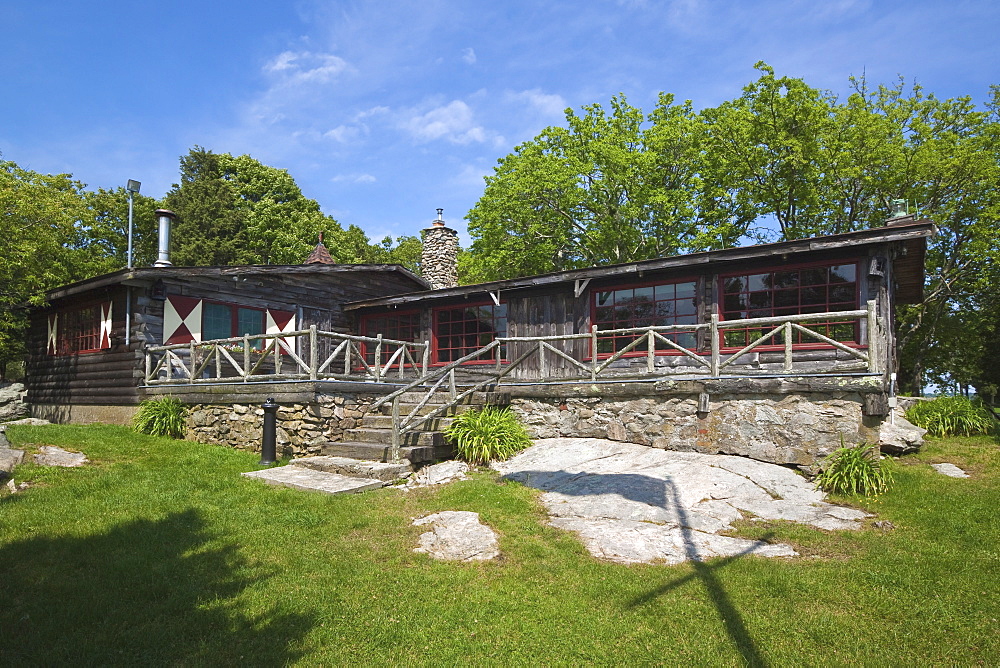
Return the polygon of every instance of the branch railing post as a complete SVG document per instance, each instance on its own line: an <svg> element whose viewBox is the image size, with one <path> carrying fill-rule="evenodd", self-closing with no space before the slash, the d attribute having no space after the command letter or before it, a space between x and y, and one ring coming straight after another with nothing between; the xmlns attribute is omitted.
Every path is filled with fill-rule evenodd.
<svg viewBox="0 0 1000 668"><path fill-rule="evenodd" d="M454 368L449 371L448 375L449 383L449 391L450 399L454 401L457 395L457 391L455 370Z"/></svg>
<svg viewBox="0 0 1000 668"><path fill-rule="evenodd" d="M318 342L317 329L315 324L310 326L309 335L309 343L310 349L309 366L310 380L316 381L318 374Z"/></svg>
<svg viewBox="0 0 1000 668"><path fill-rule="evenodd" d="M596 380L598 361L598 325L592 325L591 330L590 346L591 348L591 379L592 381Z"/></svg>
<svg viewBox="0 0 1000 668"><path fill-rule="evenodd" d="M377 341L375 348L375 353L373 361L374 373L374 379L376 383L380 382L381 376L381 366L382 344L382 334L378 333L376 337Z"/></svg>
<svg viewBox="0 0 1000 668"><path fill-rule="evenodd" d="M245 333L243 337L243 368L242 373L244 382L248 381L250 373L250 358L251 356L249 335Z"/></svg>
<svg viewBox="0 0 1000 668"><path fill-rule="evenodd" d="M400 463L400 457L401 428L400 421L400 396L393 397L391 412L392 431L391 444L391 458L393 463Z"/></svg>
<svg viewBox="0 0 1000 668"><path fill-rule="evenodd" d="M653 334L653 330L650 329L646 334L647 342L647 372L651 374L654 372L655 364L655 339Z"/></svg>
<svg viewBox="0 0 1000 668"><path fill-rule="evenodd" d="M875 300L868 300L867 305L867 333L868 343L869 371L873 373L878 373L882 371L881 365L880 352L881 337L879 336L876 304Z"/></svg>
<svg viewBox="0 0 1000 668"><path fill-rule="evenodd" d="M791 322L786 322L783 327L784 345L784 372L791 372L793 368L792 326Z"/></svg>
<svg viewBox="0 0 1000 668"><path fill-rule="evenodd" d="M189 367L188 374L190 383L194 383L194 375L196 367L196 351L195 342L191 341L189 344Z"/></svg>
<svg viewBox="0 0 1000 668"><path fill-rule="evenodd" d="M712 313L710 321L710 345L711 349L710 372L711 376L716 377L719 375L720 355L719 318L717 313Z"/></svg>
<svg viewBox="0 0 1000 668"><path fill-rule="evenodd" d="M429 366L430 350L430 342L425 339L422 360L422 372L421 376L426 376L428 371Z"/></svg>

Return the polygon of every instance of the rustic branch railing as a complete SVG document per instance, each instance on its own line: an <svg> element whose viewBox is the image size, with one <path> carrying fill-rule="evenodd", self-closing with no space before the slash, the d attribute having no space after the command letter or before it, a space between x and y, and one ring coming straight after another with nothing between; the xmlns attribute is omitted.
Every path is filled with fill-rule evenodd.
<svg viewBox="0 0 1000 668"><path fill-rule="evenodd" d="M467 397L488 386L500 386L502 379L533 356L538 355L538 382L543 382L549 377L545 352L550 352L585 373L578 377L560 377L558 381L595 380L616 361L645 345L646 358L645 375L654 374L659 343L687 356L710 377L719 377L723 370L737 364L740 358L762 346L775 345L780 335L783 345L783 372L790 374L794 371L793 338L795 334L833 347L858 360L869 373L882 373L884 366L882 358L885 329L877 314L875 301L868 301L866 309L858 310L722 321L714 313L709 323L609 330L599 330L595 325L589 334L580 334L534 337L503 337L442 367L436 368L372 404L372 411L392 401L392 460L398 462L402 435L415 430L429 420L443 414ZM850 347L808 327L813 325L854 320L866 322L865 338L866 348ZM729 354L724 359L720 349L725 330L771 328L737 352ZM475 375L487 376L484 380L460 387L456 382L456 371L464 364L478 360L494 362L493 371L477 369ZM696 335L702 331L708 332L709 348L707 356L685 348L668 337L671 333ZM553 342L589 339L589 359L579 360L554 346ZM599 350L600 337L634 335L635 339L602 360ZM419 389L425 394L405 417L400 414L401 395ZM450 399L424 415L419 414L446 382ZM526 349L504 365L498 348L512 344L529 344ZM624 379L628 377L617 373L613 378Z"/></svg>
<svg viewBox="0 0 1000 668"><path fill-rule="evenodd" d="M147 385L288 380L307 380L328 379L370 382L399 382L409 378L426 376L429 359L429 344L387 339L379 335L375 337L356 336L319 330L313 326L308 329L276 334L252 335L207 341L147 347L145 361L145 381ZM321 343L328 342L332 350L324 356L320 352ZM299 351L305 350L305 360L296 350L296 341L300 341Z"/></svg>

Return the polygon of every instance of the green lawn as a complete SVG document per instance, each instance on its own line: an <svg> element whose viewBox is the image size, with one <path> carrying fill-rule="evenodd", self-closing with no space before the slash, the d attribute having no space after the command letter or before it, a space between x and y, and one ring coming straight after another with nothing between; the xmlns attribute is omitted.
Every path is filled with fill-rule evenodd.
<svg viewBox="0 0 1000 668"><path fill-rule="evenodd" d="M746 524L742 533L793 543L805 556L789 561L747 557L678 566L622 566L593 560L573 536L547 526L535 491L482 474L467 482L406 493L388 490L338 498L274 488L238 475L255 468L259 456L218 447L140 436L119 427L9 427L11 442L30 449L47 443L85 452L94 464L77 470L21 466L15 478L33 483L24 493L0 495L0 665L215 664L439 664L958 665L996 665L1000 660L1000 449L989 439L932 440L921 453L898 462L895 489L866 506L897 528L828 533L792 524ZM501 534L502 560L484 564L442 564L412 551L423 528L410 526L413 518L444 509L476 511ZM950 460L975 474L966 481L935 474L928 463Z"/></svg>

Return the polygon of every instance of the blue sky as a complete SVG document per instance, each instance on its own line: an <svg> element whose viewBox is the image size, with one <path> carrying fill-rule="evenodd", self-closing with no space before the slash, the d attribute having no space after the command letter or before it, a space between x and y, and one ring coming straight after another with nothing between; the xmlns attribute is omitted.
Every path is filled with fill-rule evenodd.
<svg viewBox="0 0 1000 668"><path fill-rule="evenodd" d="M0 77L0 154L24 167L46 173L69 172L92 188L122 186L128 178L141 181L143 194L160 198L178 178L178 158L195 145L236 155L247 153L268 165L287 169L308 196L343 224L358 224L373 237L417 233L443 206L447 221L465 233L464 215L477 200L496 160L547 126L563 122L564 111L625 93L630 103L651 111L660 90L702 108L739 95L741 87L757 77L752 64L763 59L778 72L845 95L850 75L866 74L872 83L894 83L900 75L941 97L968 95L983 103L991 83L1000 83L996 36L1000 27L1000 3L987 0L964 1L784 0L780 1L614 0L467 2L444 0L358 2L324 1L83 2L0 0L0 28L6 64Z"/></svg>

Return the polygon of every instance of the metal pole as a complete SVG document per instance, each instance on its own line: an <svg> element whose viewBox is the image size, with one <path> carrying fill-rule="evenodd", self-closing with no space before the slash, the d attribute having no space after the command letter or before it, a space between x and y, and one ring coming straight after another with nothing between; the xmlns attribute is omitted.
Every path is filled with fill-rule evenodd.
<svg viewBox="0 0 1000 668"><path fill-rule="evenodd" d="M127 268L132 270L133 266L133 194L130 189L128 192L128 231L127 254Z"/></svg>
<svg viewBox="0 0 1000 668"><path fill-rule="evenodd" d="M276 463L276 415L279 405L273 398L268 398L262 406L264 412L262 442L262 457L259 463L261 465L270 465Z"/></svg>

